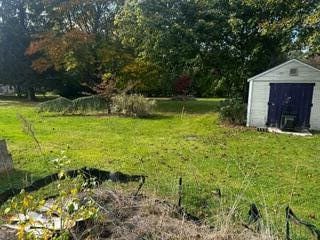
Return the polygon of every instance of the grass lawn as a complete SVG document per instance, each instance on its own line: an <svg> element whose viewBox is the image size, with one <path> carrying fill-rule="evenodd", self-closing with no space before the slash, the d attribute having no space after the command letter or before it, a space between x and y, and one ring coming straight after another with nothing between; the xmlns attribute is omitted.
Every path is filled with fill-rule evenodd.
<svg viewBox="0 0 320 240"><path fill-rule="evenodd" d="M156 116L150 119L140 119L116 117L88 116L50 116L37 113L34 104L23 103L10 99L1 99L0 104L0 138L5 138L13 157L16 170L11 177L0 177L0 191L15 185L22 185L56 170L51 160L61 155L61 150L71 161L69 168L78 168L83 166L96 167L109 170L148 175L146 189L173 200L177 198L178 178L182 175L184 184L184 195L183 204L191 211L203 216L212 215L221 203L214 196L212 192L217 188L221 189L224 202L230 205L238 199L240 212L246 215L250 203L255 202L262 209L265 219L268 215L275 223L284 218L284 209L289 203L299 216L320 226L320 167L320 134L309 137L299 137L258 132L250 129L222 126L219 122L217 113L218 99L200 99L196 101L178 102L167 100L157 100ZM41 155L32 139L22 131L22 125L17 116L18 112L32 123L43 150Z"/></svg>

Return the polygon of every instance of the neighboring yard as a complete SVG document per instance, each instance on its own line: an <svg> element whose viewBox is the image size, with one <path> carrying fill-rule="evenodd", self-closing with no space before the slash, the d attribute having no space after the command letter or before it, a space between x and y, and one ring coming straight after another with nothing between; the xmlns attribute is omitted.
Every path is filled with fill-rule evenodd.
<svg viewBox="0 0 320 240"><path fill-rule="evenodd" d="M273 221L284 220L284 208L289 204L297 214L314 223L320 225L320 167L320 135L306 138L265 133L260 133L251 129L230 127L220 125L216 111L219 100L213 99L184 102L178 102L167 100L157 100L156 116L150 119L142 119L96 116L48 116L36 113L35 105L10 100L0 100L0 138L5 138L8 142L8 146L13 156L16 171L10 178L4 177L0 178L0 192L14 185L20 185L55 171L51 160L61 155L61 150L71 161L69 168L78 168L84 166L96 167L109 170L148 175L147 183L145 189L173 200L177 199L177 185L179 176L183 176L184 186L184 197L183 204L191 211L201 216L213 214L220 204L211 192L220 187L225 205L231 206L240 195L240 212L246 215L250 203L255 202L263 210L262 214ZM43 156L38 150L33 140L22 131L22 125L16 114L21 114L34 124L35 131L43 149Z"/></svg>

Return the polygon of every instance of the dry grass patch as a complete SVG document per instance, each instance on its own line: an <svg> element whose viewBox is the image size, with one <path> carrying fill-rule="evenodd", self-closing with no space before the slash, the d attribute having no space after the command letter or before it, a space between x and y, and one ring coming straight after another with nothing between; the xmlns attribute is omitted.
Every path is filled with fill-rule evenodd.
<svg viewBox="0 0 320 240"><path fill-rule="evenodd" d="M154 197L149 197L141 195L135 196L121 190L109 190L99 189L94 191L92 196L100 208L102 216L99 221L87 223L84 229L90 229L91 235L95 239L128 239L132 240L139 239L156 239L167 240L171 239L180 240L192 240L196 239L203 240L238 240L242 239L253 240L257 239L270 240L276 238L270 234L268 230L262 229L259 233L255 233L249 230L231 223L228 218L231 215L221 216L222 220L220 226L213 227L208 225L203 222L196 222L189 220L187 216L179 213L176 207L164 201L160 201ZM83 233L82 229L78 229L78 233Z"/></svg>

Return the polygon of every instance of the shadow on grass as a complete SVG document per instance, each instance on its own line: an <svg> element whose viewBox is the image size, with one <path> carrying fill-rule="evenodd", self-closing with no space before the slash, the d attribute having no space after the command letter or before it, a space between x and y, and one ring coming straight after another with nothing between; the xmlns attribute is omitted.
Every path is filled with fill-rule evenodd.
<svg viewBox="0 0 320 240"><path fill-rule="evenodd" d="M21 97L11 96L0 96L0 106L35 106L36 104L56 98L55 96L47 96L49 97L43 96L37 96L37 97L36 101L30 101L25 98Z"/></svg>
<svg viewBox="0 0 320 240"><path fill-rule="evenodd" d="M155 100L157 101L156 112L161 113L180 114L184 113L191 114L200 114L215 113L218 111L220 103L221 103L222 99L200 99L188 101L180 101L172 100L164 99L166 100L159 99Z"/></svg>
<svg viewBox="0 0 320 240"><path fill-rule="evenodd" d="M46 113L40 113L43 117L50 118L57 118L55 117L66 118L79 117L83 118L87 117L106 118L114 117L123 118L135 119L152 120L157 120L168 119L173 118L173 116L165 115L156 113L149 116L143 117L134 117L121 115L113 114L102 113L92 114L72 114Z"/></svg>
<svg viewBox="0 0 320 240"><path fill-rule="evenodd" d="M150 116L141 118L137 118L137 119L150 120L159 120L168 119L172 119L174 116L165 115L161 114L153 114Z"/></svg>
<svg viewBox="0 0 320 240"><path fill-rule="evenodd" d="M310 133L311 131L312 135L320 135L320 130L311 130Z"/></svg>
<svg viewBox="0 0 320 240"><path fill-rule="evenodd" d="M53 118L59 117L61 118L84 117L99 117L104 118L102 117L107 117L114 116L106 113L95 113L89 114L91 113L86 114L74 113L75 114L67 113L47 113L49 112L44 113L40 113L38 112L42 117Z"/></svg>
<svg viewBox="0 0 320 240"><path fill-rule="evenodd" d="M11 170L13 171L2 173L0 175L0 193L10 188L19 187L27 186L28 180L30 180L30 173L26 171L18 170Z"/></svg>

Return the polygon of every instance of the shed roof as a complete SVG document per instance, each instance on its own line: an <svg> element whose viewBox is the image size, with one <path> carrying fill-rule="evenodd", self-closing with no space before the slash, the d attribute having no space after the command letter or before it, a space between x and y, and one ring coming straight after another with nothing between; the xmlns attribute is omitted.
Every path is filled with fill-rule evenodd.
<svg viewBox="0 0 320 240"><path fill-rule="evenodd" d="M296 59L292 59L272 68L261 73L248 79L248 83L249 82L253 80L269 73L273 71L283 67L288 64L293 63L293 62L298 63L307 67L313 70L315 70L319 72L320 74L320 69L314 67L308 64Z"/></svg>

